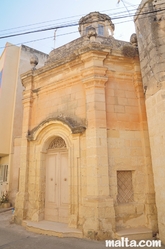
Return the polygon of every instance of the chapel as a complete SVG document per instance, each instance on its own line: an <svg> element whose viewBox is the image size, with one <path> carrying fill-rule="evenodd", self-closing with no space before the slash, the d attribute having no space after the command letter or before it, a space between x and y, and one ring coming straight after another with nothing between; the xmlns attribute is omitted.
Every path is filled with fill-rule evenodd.
<svg viewBox="0 0 165 249"><path fill-rule="evenodd" d="M143 229L144 238L150 238L157 230L157 214L149 137L146 113L144 91L142 81L137 41L137 36L133 34L129 42L116 40L113 36L115 27L111 19L108 15L97 12L92 12L80 19L79 24L80 38L51 51L43 66L37 68L38 59L33 55L33 68L20 75L24 89L23 94L23 108L22 131L20 150L19 190L16 196L15 205L15 222L22 224L26 219L35 222L48 221L67 224L68 227L78 229L86 237L93 239L103 239L118 238L121 230L129 228L134 229Z"/></svg>

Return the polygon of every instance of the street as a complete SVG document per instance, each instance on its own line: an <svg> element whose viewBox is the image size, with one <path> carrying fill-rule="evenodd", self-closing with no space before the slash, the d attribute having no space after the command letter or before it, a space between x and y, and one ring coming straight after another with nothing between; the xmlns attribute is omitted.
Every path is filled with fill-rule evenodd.
<svg viewBox="0 0 165 249"><path fill-rule="evenodd" d="M37 234L26 231L24 227L14 224L10 224L9 222L11 215L11 211L7 211L9 212L0 213L0 249L54 249L87 249L105 249L105 243L103 240L102 242L87 240L87 239L65 238L61 238Z"/></svg>
<svg viewBox="0 0 165 249"><path fill-rule="evenodd" d="M4 212L0 213L0 249L101 249L106 248L105 245L105 241L94 241L86 239L68 238L61 238L50 236L45 235L41 235L26 231L24 227L14 224L10 224L11 214L12 216L12 211L6 211L8 212ZM160 247L164 249L165 249L165 246ZM145 249L148 247L142 247ZM149 247L152 248L154 247Z"/></svg>

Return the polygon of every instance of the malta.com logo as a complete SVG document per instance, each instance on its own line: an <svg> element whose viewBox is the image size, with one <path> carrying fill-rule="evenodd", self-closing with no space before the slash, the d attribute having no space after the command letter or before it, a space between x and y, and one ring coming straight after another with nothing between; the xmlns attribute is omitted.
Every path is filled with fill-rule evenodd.
<svg viewBox="0 0 165 249"><path fill-rule="evenodd" d="M157 247L161 247L161 240L142 240L138 241L134 240L129 240L128 238L122 237L121 236L121 240L105 240L105 247L131 247L129 248L134 247L140 247L138 248L151 247L149 248L153 247L155 248Z"/></svg>

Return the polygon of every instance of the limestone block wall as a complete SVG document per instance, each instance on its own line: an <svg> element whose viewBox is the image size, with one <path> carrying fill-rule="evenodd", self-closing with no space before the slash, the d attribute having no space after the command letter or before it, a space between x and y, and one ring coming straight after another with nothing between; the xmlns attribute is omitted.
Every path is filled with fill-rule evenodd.
<svg viewBox="0 0 165 249"><path fill-rule="evenodd" d="M164 72L165 58L165 54L164 50L165 44L164 38L165 32L165 22L163 12L164 1L160 0L149 1L143 0L139 6L135 20L138 42L140 61L145 98L148 125L149 129L149 135L151 150L152 160L152 164L154 176L155 191L156 195L156 203L158 214L158 227L160 235L160 238L164 244L165 242L165 221L164 223L165 216L163 212L165 206L163 193L165 188L164 184L164 180L162 178L165 172L164 167L164 163L163 152L165 148L164 141L164 133L165 135L164 126L164 89L165 77ZM144 20L141 18L141 14L149 12Z"/></svg>
<svg viewBox="0 0 165 249"><path fill-rule="evenodd" d="M68 81L66 79L65 86L60 86L56 85L56 83L58 75L52 81L49 89L44 90L44 89L33 94L33 100L32 115L31 124L30 128L32 129L40 123L47 118L57 117L58 116L63 115L69 117L76 117L80 119L85 119L85 109L84 90L83 85L76 82L74 84L70 85Z"/></svg>
<svg viewBox="0 0 165 249"><path fill-rule="evenodd" d="M165 199L164 191L165 187L165 183L164 178L165 174L164 165L165 159L164 155L165 147L165 130L164 123L165 119L164 115L165 105L165 100L164 98L165 94L165 90L160 90L162 91L159 91L151 97L146 100L146 104L148 120L149 132L150 138L150 142L152 154L153 171L154 175L154 179L156 194L156 201L158 213L158 225L160 237L163 242L165 241L165 235L164 237L165 227L165 219L164 215Z"/></svg>
<svg viewBox="0 0 165 249"><path fill-rule="evenodd" d="M145 109L144 95L141 80L139 64L138 59L133 62L128 59L124 58L116 66L115 62L115 58L111 56L111 64L108 64L109 71L106 73L109 75L109 79L106 85L106 98L107 120L108 151L109 163L110 189L115 202L116 222L117 229L125 227L132 227L145 226L150 227L153 231L157 231L157 224L156 209L154 199L154 195L153 176L151 164L150 146L148 139L148 130ZM133 201L123 203L119 203L118 198L118 194L119 188L117 180L117 176L118 172L122 172L124 171L128 171L132 172ZM152 211L148 210L148 202L151 203ZM125 178L125 189L127 184Z"/></svg>
<svg viewBox="0 0 165 249"><path fill-rule="evenodd" d="M147 94L152 94L156 92L159 88L161 84L160 83L164 81L164 39L163 39L165 32L165 28L164 30L165 24L164 15L162 10L163 10L164 1L160 0L155 0L151 1L143 0L140 5L136 14L135 21L137 35L138 39L138 43L141 71L142 72L143 86L147 86L147 90L152 89L152 91ZM146 18L143 19L141 15L146 14Z"/></svg>

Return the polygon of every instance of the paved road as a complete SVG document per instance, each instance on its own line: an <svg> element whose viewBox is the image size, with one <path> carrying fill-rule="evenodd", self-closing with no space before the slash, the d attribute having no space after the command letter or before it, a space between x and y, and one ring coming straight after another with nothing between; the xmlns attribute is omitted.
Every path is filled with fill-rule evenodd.
<svg viewBox="0 0 165 249"><path fill-rule="evenodd" d="M22 226L19 226L15 224L10 224L9 222L11 215L11 211L9 211L4 213L0 213L0 249L101 249L106 248L105 245L105 241L101 242L88 240L84 239L68 238L61 238L42 235L40 235L26 231Z"/></svg>
<svg viewBox="0 0 165 249"><path fill-rule="evenodd" d="M105 246L105 242L86 240L87 239L65 238L61 238L42 235L40 235L26 231L22 226L19 226L15 224L10 224L9 221L11 217L11 211L9 211L4 213L0 213L0 249L101 249L106 248ZM161 248L165 249L165 245ZM145 249L148 247L142 247Z"/></svg>

